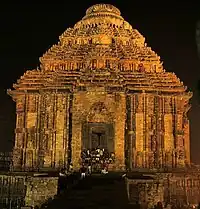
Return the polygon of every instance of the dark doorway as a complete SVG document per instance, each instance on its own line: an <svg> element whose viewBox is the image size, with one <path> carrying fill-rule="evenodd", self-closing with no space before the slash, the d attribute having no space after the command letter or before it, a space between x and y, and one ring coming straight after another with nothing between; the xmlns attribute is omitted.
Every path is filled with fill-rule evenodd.
<svg viewBox="0 0 200 209"><path fill-rule="evenodd" d="M91 149L96 149L97 147L100 148L107 148L106 132L104 128L104 127L99 126L101 127L96 126L98 127L92 127L91 138Z"/></svg>
<svg viewBox="0 0 200 209"><path fill-rule="evenodd" d="M92 130L92 137L90 138L92 138L91 142L92 142L91 148L93 149L99 147L100 148L104 148L103 145L102 140L103 134L105 137L105 134L103 133L93 132Z"/></svg>
<svg viewBox="0 0 200 209"><path fill-rule="evenodd" d="M114 152L114 126L113 124L101 123L84 123L82 127L82 149L90 149L103 148L107 150L109 151L107 152Z"/></svg>

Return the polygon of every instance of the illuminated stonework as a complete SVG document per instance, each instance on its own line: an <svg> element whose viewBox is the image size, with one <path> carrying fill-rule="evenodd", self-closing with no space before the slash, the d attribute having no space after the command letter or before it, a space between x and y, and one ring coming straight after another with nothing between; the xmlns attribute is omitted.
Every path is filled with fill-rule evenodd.
<svg viewBox="0 0 200 209"><path fill-rule="evenodd" d="M119 10L112 5L104 4L97 4L88 9L85 16L72 28L68 28L60 37L58 44L52 46L40 59L40 68L28 71L14 85L14 89L7 92L16 102L16 110L17 118L15 134L16 138L13 152L14 156L14 169L57 169L68 166L69 161L73 163L76 170L81 166L81 150L91 148L91 137L94 129L100 132L103 130L105 141L110 150L114 152L115 160L110 169L117 170L121 169L180 167L190 164L189 125L187 114L189 107L189 100L192 95L174 73L165 71L159 57L145 42L145 38L127 22L122 17Z"/></svg>

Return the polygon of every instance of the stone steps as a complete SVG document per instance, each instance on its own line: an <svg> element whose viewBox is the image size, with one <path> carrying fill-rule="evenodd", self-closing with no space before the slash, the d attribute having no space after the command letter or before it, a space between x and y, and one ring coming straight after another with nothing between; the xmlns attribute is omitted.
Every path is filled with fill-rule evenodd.
<svg viewBox="0 0 200 209"><path fill-rule="evenodd" d="M120 176L112 175L113 174L108 174L104 176L100 175L95 175L87 178L81 181L69 191L65 191L65 192L50 203L48 205L46 208L51 209L64 209L68 208L73 209L77 208L85 209L96 208L94 209L102 208L100 209L114 208L127 209L131 207L128 203L128 201L125 183Z"/></svg>

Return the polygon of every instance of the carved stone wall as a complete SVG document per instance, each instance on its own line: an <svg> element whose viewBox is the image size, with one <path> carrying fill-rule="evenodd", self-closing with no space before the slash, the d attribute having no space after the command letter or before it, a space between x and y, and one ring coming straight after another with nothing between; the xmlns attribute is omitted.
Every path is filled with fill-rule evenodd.
<svg viewBox="0 0 200 209"><path fill-rule="evenodd" d="M190 164L189 123L187 118L188 104L187 98L175 96L176 97L144 93L130 94L126 96L120 92L107 93L104 87L88 87L86 91L76 91L71 98L69 94L54 93L33 94L29 94L19 97L17 101L17 110L16 139L14 153L14 168L30 169L45 169L66 167L68 161L71 156L68 156L71 150L73 162L76 166L80 165L80 155L82 148L82 127L84 123L102 123L113 124L115 136L114 138L116 161L117 164L123 164L125 156L124 149L124 144L126 140L126 149L128 152L129 169L136 168L152 168L175 167L184 167L185 163ZM73 114L70 123L70 114ZM70 132L72 137L69 140Z"/></svg>
<svg viewBox="0 0 200 209"><path fill-rule="evenodd" d="M131 203L139 202L141 204L146 204L150 208L157 204L157 202L162 202L164 206L168 204L173 205L179 205L198 204L200 200L200 193L199 189L200 181L200 175L199 170L189 171L185 171L176 171L169 173L149 173L141 174L141 176L134 179L129 177L126 179L127 189L128 196Z"/></svg>
<svg viewBox="0 0 200 209"><path fill-rule="evenodd" d="M78 92L74 95L72 123L72 161L75 168L78 169L81 165L82 135L82 124L89 122L100 123L106 123L114 125L114 146L115 160L115 164L113 169L124 169L124 141L125 119L125 95L122 93L117 93L109 94L105 92L104 88L99 88L91 88L84 92Z"/></svg>
<svg viewBox="0 0 200 209"><path fill-rule="evenodd" d="M190 146L188 136L189 138L189 126L187 116L187 106L183 106L181 102L182 101L188 102L186 98L177 96L173 97L169 95L160 95L144 93L135 93L127 96L126 109L127 107L127 130L126 141L129 152L129 161L133 162L129 164L129 168L154 168L177 167L184 167L185 163L190 164Z"/></svg>
<svg viewBox="0 0 200 209"><path fill-rule="evenodd" d="M50 198L55 198L53 197L57 194L58 178L56 177L37 177L30 175L27 176L27 173L24 173L20 172L22 173L17 173L1 174L0 177L0 203L6 207L4 208L9 208L11 205L16 207L20 207L24 206L31 207L39 206L44 203Z"/></svg>
<svg viewBox="0 0 200 209"><path fill-rule="evenodd" d="M26 131L25 128L25 95L21 96L18 97L16 101L16 121L15 138L15 144L13 152L13 166L17 169L21 169L23 161L24 145L24 140Z"/></svg>
<svg viewBox="0 0 200 209"><path fill-rule="evenodd" d="M136 204L137 202L141 205L143 205L147 207L148 208L152 208L159 202L164 202L164 190L163 179L139 179L127 179L129 178L126 179L127 191L129 200L132 204Z"/></svg>
<svg viewBox="0 0 200 209"><path fill-rule="evenodd" d="M25 184L26 180L26 176L20 175L10 175L1 173L0 176L0 202L1 208L8 208L12 205L24 206L23 205L26 194L26 188Z"/></svg>
<svg viewBox="0 0 200 209"><path fill-rule="evenodd" d="M43 169L57 168L61 167L65 167L67 163L68 138L69 120L69 103L68 94L50 93L45 93L41 94L28 94L24 96L24 100L17 100L17 113L16 138L15 143L13 164L15 170L18 169L30 170Z"/></svg>
<svg viewBox="0 0 200 209"><path fill-rule="evenodd" d="M199 192L200 178L199 172L197 169L196 171L190 172L177 172L165 174L165 182L164 180L165 194L164 198L166 202L167 201L171 202L171 204L177 204L177 203L181 204L185 204L189 203L194 204L198 204L200 200L200 190Z"/></svg>
<svg viewBox="0 0 200 209"><path fill-rule="evenodd" d="M186 164L190 164L191 160L190 162L190 125L189 121L187 117L184 117L184 126L183 130L184 134L184 138L185 150Z"/></svg>

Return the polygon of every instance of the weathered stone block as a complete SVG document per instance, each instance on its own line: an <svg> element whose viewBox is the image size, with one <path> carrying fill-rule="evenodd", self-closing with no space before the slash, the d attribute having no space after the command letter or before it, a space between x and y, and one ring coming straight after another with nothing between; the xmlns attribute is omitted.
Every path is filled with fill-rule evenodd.
<svg viewBox="0 0 200 209"><path fill-rule="evenodd" d="M57 193L58 179L57 177L29 177L26 182L26 187L27 187L25 199L25 203L27 206L31 206L33 207L42 205L46 201L50 198L52 198L52 200Z"/></svg>

